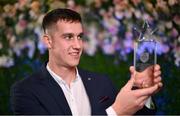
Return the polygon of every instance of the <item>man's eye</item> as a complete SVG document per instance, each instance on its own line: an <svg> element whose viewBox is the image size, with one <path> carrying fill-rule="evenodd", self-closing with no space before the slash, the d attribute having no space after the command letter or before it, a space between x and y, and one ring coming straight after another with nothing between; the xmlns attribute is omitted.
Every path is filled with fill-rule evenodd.
<svg viewBox="0 0 180 116"><path fill-rule="evenodd" d="M63 37L68 40L70 40L74 38L70 35Z"/></svg>
<svg viewBox="0 0 180 116"><path fill-rule="evenodd" d="M83 35L79 35L78 38L79 40L83 40Z"/></svg>

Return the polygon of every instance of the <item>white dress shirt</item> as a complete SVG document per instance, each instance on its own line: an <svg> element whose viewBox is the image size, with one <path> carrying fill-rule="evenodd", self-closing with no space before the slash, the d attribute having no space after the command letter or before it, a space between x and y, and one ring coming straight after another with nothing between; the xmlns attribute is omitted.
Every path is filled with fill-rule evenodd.
<svg viewBox="0 0 180 116"><path fill-rule="evenodd" d="M91 115L91 109L88 96L87 95L86 91L80 76L78 72L78 70L76 70L76 76L75 80L73 80L70 84L70 88L68 85L61 77L56 74L50 69L48 65L47 64L47 69L50 74L62 89L67 101L70 108L73 116L84 116Z"/></svg>

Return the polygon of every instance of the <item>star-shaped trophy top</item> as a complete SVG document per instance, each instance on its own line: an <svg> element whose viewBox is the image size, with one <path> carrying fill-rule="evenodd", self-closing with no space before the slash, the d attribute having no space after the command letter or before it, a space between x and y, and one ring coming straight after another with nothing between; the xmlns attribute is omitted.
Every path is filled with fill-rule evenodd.
<svg viewBox="0 0 180 116"><path fill-rule="evenodd" d="M152 30L147 20L145 20L143 25L141 29L140 30L136 28L135 29L139 34L139 36L137 40L138 41L155 41L154 38L153 34L155 34L153 33L157 31L157 28L156 28Z"/></svg>

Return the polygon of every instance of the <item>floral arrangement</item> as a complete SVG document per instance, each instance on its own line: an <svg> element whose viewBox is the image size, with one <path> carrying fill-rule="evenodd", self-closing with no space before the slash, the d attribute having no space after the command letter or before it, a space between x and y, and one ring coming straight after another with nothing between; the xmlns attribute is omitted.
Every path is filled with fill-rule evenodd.
<svg viewBox="0 0 180 116"><path fill-rule="evenodd" d="M147 20L152 28L158 28L158 30L153 37L158 41L157 54L160 55L166 55L173 60L176 66L179 67L180 65L180 37L179 33L180 27L180 17L179 12L180 4L178 0L114 0L110 1L106 0L89 0L85 2L82 0L79 1L75 0L60 1L56 0L19 0L13 4L7 4L3 6L0 15L0 67L10 67L15 65L15 59L23 55L27 56L32 59L35 57L34 55L37 50L39 54L43 54L47 51L45 45L41 42L41 37L43 33L41 27L42 18L46 12L54 8L63 7L73 9L77 11L82 14L85 24L85 39L86 37L84 52L91 56L95 55L99 48L107 55L114 55L118 56L118 61L122 60L126 61L129 54L133 52L133 47L134 41L138 35L134 29L139 27L145 19Z"/></svg>

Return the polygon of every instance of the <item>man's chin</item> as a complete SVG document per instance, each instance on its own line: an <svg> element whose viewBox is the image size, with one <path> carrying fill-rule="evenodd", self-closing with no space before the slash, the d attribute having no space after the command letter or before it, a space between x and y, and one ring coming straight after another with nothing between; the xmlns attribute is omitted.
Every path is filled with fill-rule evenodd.
<svg viewBox="0 0 180 116"><path fill-rule="evenodd" d="M74 62L69 64L70 67L77 67L79 63L79 60L78 62Z"/></svg>

